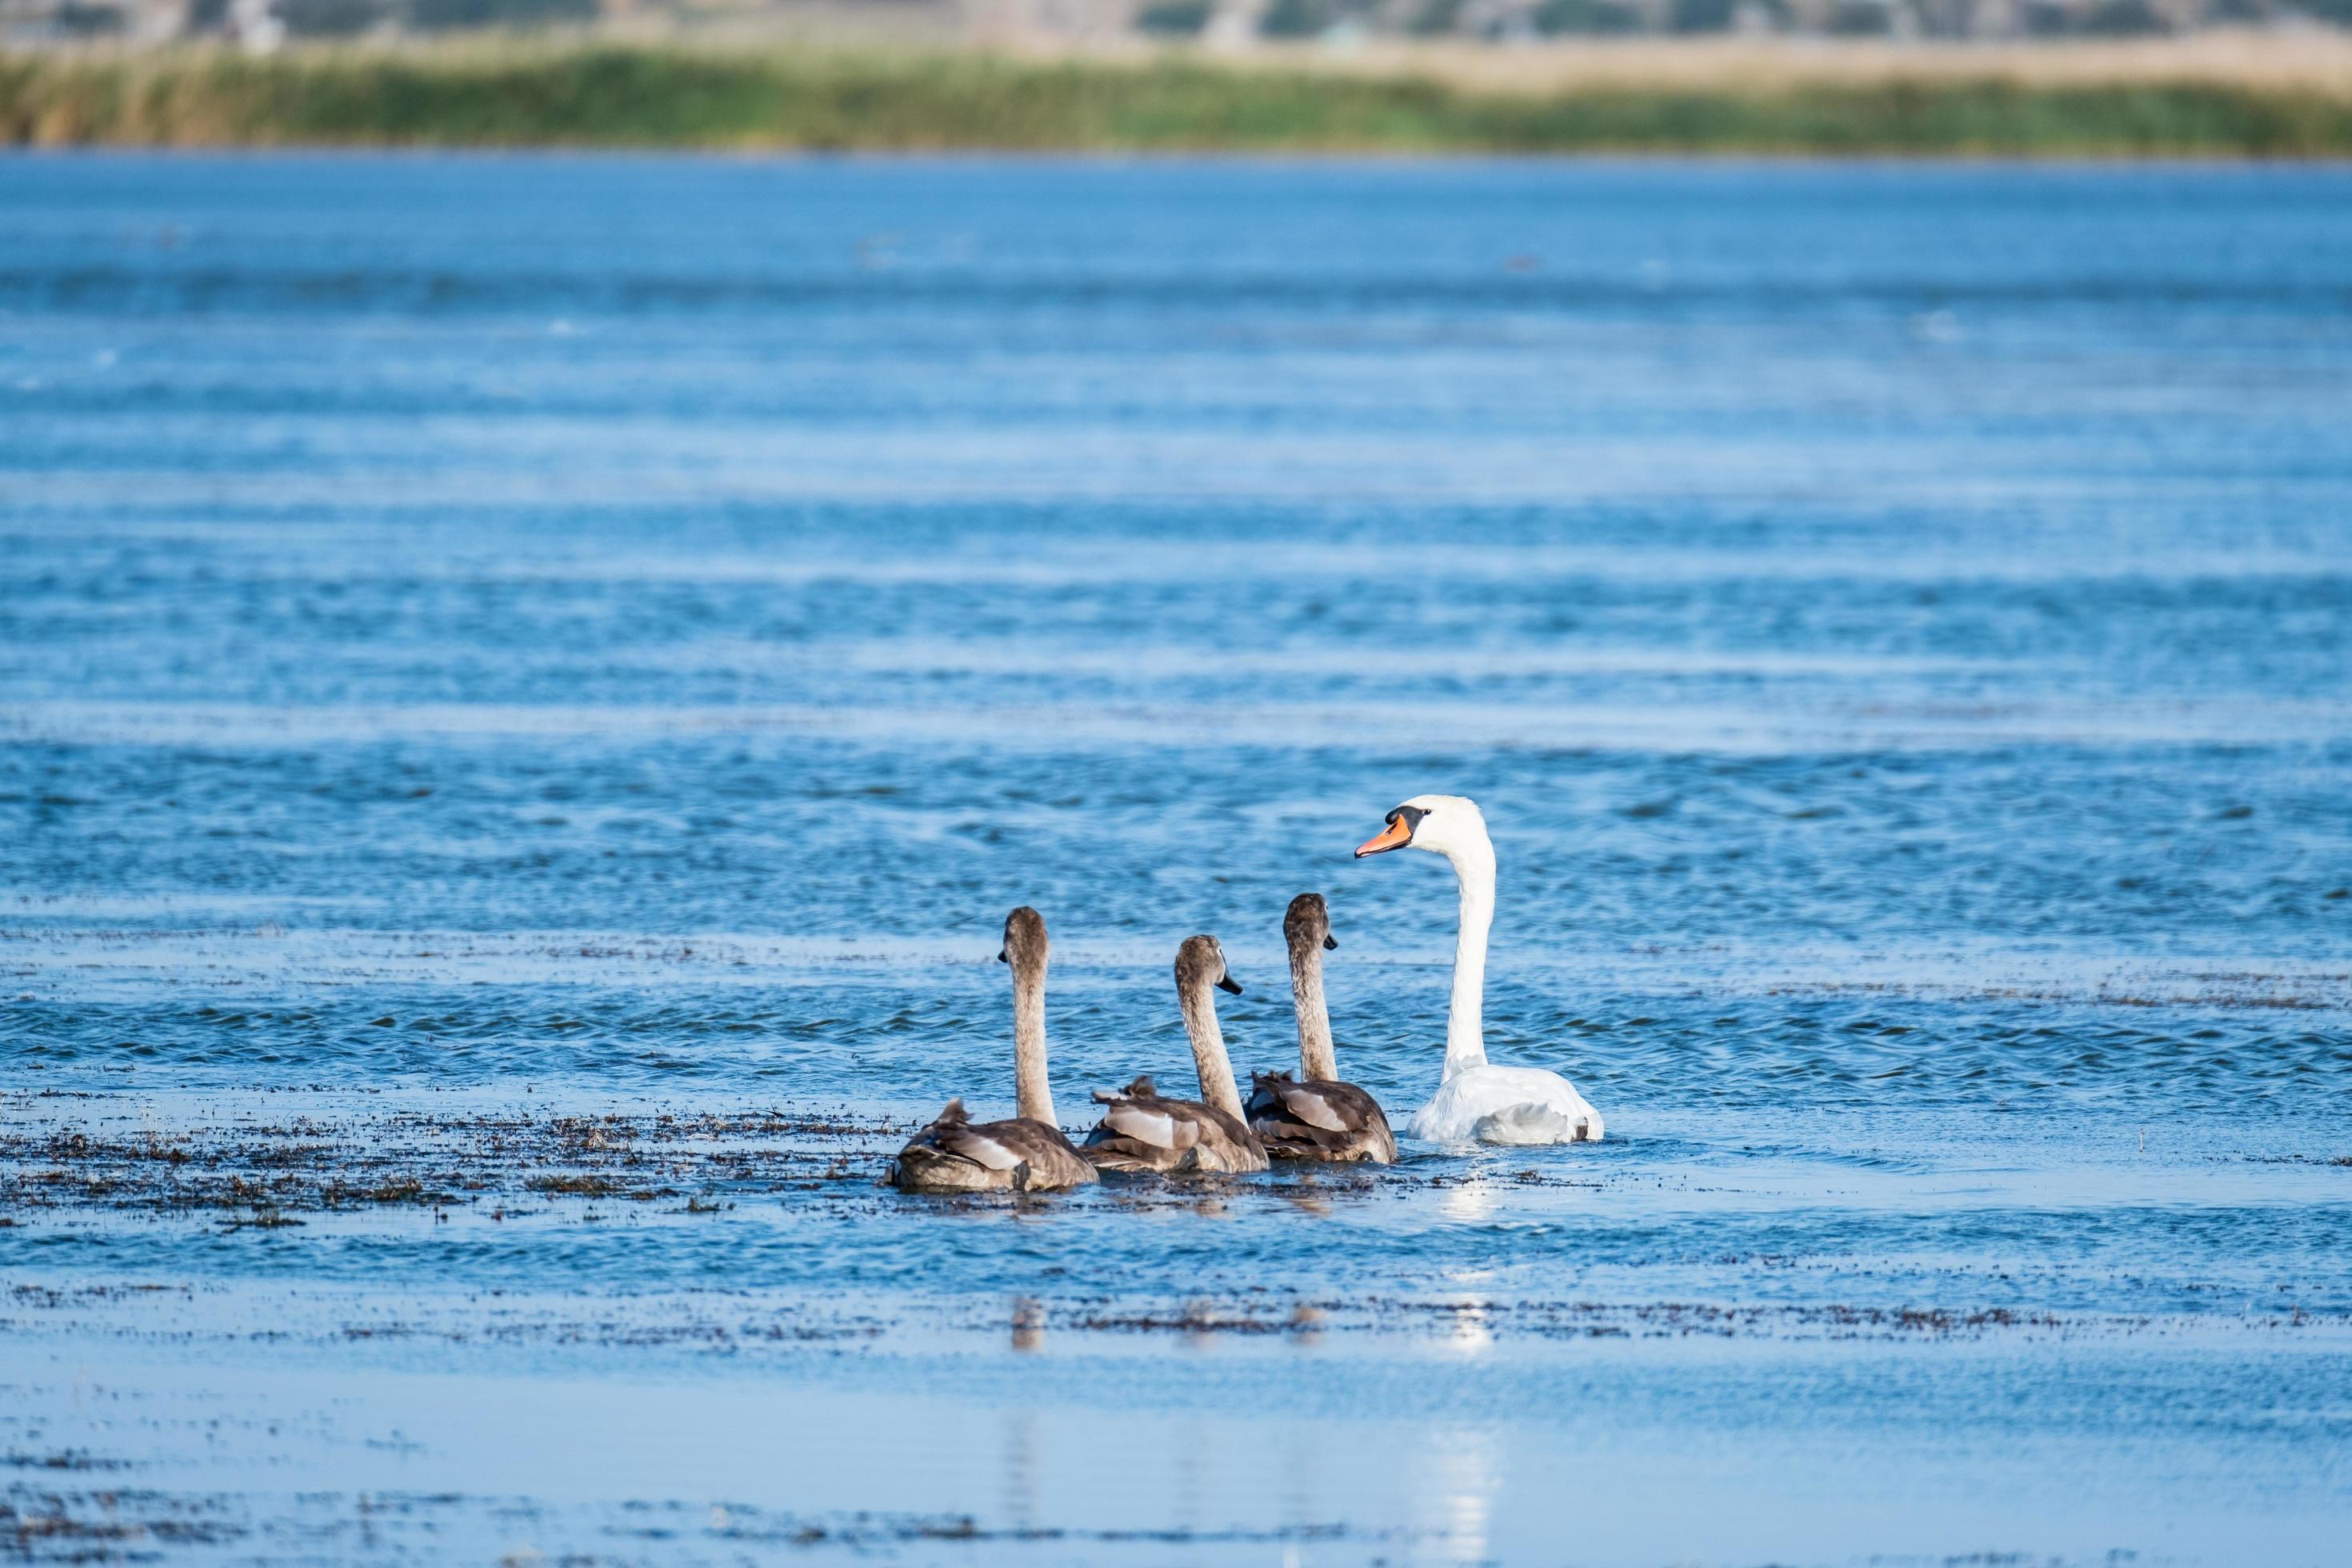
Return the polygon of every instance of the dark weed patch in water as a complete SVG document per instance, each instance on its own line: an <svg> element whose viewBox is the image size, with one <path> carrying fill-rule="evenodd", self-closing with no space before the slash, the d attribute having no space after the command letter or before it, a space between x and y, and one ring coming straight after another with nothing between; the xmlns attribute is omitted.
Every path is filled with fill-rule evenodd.
<svg viewBox="0 0 2352 1568"><path fill-rule="evenodd" d="M520 1195L652 1201L677 1197L698 1184L705 1193L804 1191L865 1176L895 1131L885 1126L765 1113L744 1117L395 1117L383 1123L249 1125L175 1132L172 1139L107 1137L76 1130L38 1137L0 1130L0 1202L16 1211L11 1219L70 1205L164 1215L205 1210L250 1211L243 1226L291 1224L285 1211L478 1205ZM810 1140L856 1138L877 1152L849 1156L807 1146ZM703 1195L688 1202L685 1213L719 1212Z"/></svg>
<svg viewBox="0 0 2352 1568"><path fill-rule="evenodd" d="M60 1489L17 1487L0 1499L0 1534L20 1561L47 1563L152 1560L210 1547L270 1555L290 1549L372 1557L429 1553L451 1533L483 1529L586 1533L628 1554L615 1560L602 1552L569 1552L555 1561L582 1565L672 1551L746 1552L783 1547L796 1555L837 1553L851 1559L896 1558L914 1548L961 1547L998 1561L991 1548L1076 1550L1128 1547L1221 1551L1290 1547L1410 1549L1427 1531L1364 1529L1338 1522L1290 1522L1262 1528L1109 1527L1056 1523L991 1524L969 1513L872 1510L790 1511L733 1500L697 1503L625 1499L583 1510L493 1496L383 1490L356 1494L318 1489L289 1500L281 1518L255 1518L250 1500L239 1494L170 1493L149 1489ZM525 1547L499 1559L512 1568L546 1560Z"/></svg>

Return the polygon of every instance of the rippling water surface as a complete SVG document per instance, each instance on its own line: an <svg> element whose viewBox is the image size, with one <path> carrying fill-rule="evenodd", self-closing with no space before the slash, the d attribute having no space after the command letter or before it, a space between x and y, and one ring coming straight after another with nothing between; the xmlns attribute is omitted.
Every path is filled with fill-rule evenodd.
<svg viewBox="0 0 2352 1568"><path fill-rule="evenodd" d="M2352 1532L2352 177L2340 171L249 156L0 160L0 1436L9 1525L23 1552L695 1561L836 1552L919 1560L2325 1563ZM1003 911L1034 902L1051 922L1053 1073L1065 1121L1139 1069L1189 1079L1168 963L1185 934L1217 932L1248 991L1222 1010L1244 1068L1294 1052L1278 921L1293 892L1327 893L1341 1063L1402 1119L1435 1084L1454 929L1451 880L1433 858L1349 858L1396 800L1429 789L1477 796L1501 858L1489 1048L1570 1073L1609 1119L1601 1147L1409 1154L1396 1170L941 1205L877 1187L887 1154L951 1093L1010 1109Z"/></svg>

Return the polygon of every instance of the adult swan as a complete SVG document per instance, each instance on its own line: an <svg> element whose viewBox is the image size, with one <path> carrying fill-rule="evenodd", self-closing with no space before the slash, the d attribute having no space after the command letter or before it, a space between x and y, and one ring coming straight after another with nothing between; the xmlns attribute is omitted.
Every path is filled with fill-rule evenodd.
<svg viewBox="0 0 2352 1568"><path fill-rule="evenodd" d="M1411 1119L1407 1131L1412 1137L1439 1143L1485 1142L1520 1145L1598 1141L1603 1136L1603 1120L1565 1077L1544 1069L1488 1064L1483 1043L1483 980L1495 900L1496 861L1483 814L1465 797L1427 795L1411 798L1387 815L1385 829L1354 850L1357 859L1407 847L1444 855L1453 866L1459 884L1460 915L1443 1077L1437 1094Z"/></svg>

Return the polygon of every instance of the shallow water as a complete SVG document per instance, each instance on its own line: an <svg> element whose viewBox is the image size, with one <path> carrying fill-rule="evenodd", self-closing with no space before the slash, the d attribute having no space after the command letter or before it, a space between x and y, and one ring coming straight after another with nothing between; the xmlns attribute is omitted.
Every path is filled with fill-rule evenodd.
<svg viewBox="0 0 2352 1568"><path fill-rule="evenodd" d="M536 1554L672 1561L840 1552L922 1560L1811 1562L2327 1562L2352 1511L2352 174L2326 170L73 156L0 163L0 1383L8 1523L26 1556L161 1551L247 1560ZM940 1205L874 1184L896 1142L952 1092L1009 1110L1003 911L1036 903L1055 940L1049 1010L1062 1118L1140 1069L1188 1078L1167 965L1181 936L1216 931L1248 991L1222 1008L1241 1066L1278 1066L1292 1046L1278 920L1296 890L1328 895L1342 1066L1401 1117L1434 1086L1454 906L1440 862L1348 858L1399 798L1436 788L1482 800L1503 867L1487 1029L1495 1055L1568 1071L1609 1119L1602 1146L1479 1153L1412 1147L1398 1169Z"/></svg>

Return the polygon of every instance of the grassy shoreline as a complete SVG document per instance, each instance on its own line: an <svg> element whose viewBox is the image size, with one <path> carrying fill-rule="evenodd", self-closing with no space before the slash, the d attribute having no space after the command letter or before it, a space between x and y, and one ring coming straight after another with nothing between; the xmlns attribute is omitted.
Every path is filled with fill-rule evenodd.
<svg viewBox="0 0 2352 1568"><path fill-rule="evenodd" d="M2217 65L2196 69L2197 56L2065 58L2032 69L2031 54L1717 55L1700 69L1659 52L1578 52L1556 70L1497 74L1441 57L1381 58L1344 68L1297 56L1234 64L1195 56L1026 58L979 53L871 53L585 43L408 48L297 49L262 59L203 48L138 54L0 54L0 142L47 146L470 146L919 151L1247 152L1526 154L1566 152L1990 157L2309 159L2352 157L2352 72Z"/></svg>

